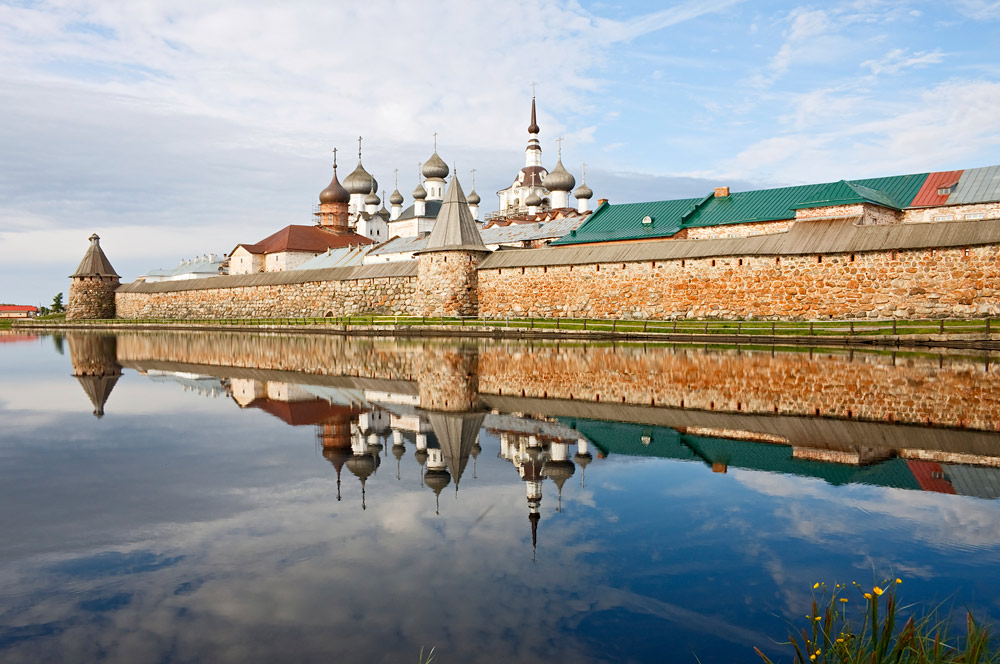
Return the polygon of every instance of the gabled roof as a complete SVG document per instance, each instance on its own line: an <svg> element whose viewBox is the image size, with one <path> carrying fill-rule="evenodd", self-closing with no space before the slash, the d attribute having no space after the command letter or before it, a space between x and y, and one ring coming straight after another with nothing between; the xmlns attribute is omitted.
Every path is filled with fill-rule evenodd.
<svg viewBox="0 0 1000 664"><path fill-rule="evenodd" d="M949 195L948 200L949 205L1000 201L1000 164L981 168L965 169L962 174L954 191Z"/></svg>
<svg viewBox="0 0 1000 664"><path fill-rule="evenodd" d="M0 305L0 312L37 312L38 308L34 306L30 305Z"/></svg>
<svg viewBox="0 0 1000 664"><path fill-rule="evenodd" d="M906 202L902 204L896 202L885 192L858 184L843 180L823 186L816 194L814 198L792 206L793 210L808 208L863 203L871 203L897 210L901 209L906 206Z"/></svg>
<svg viewBox="0 0 1000 664"><path fill-rule="evenodd" d="M114 270L99 244L99 236L95 233L90 236L90 245L81 262L76 270L70 277L121 277Z"/></svg>
<svg viewBox="0 0 1000 664"><path fill-rule="evenodd" d="M364 257L374 249L371 245L333 248L291 269L298 270L324 269L328 268L358 266L363 264Z"/></svg>
<svg viewBox="0 0 1000 664"><path fill-rule="evenodd" d="M457 176L453 176L437 219L428 239L425 251L452 250L477 250L485 252L489 251L484 245L477 225L470 210Z"/></svg>
<svg viewBox="0 0 1000 664"><path fill-rule="evenodd" d="M354 233L336 233L317 226L289 225L255 244L238 244L236 248L242 247L252 254L267 254L287 252L324 252L331 248L371 244L375 242L364 236Z"/></svg>

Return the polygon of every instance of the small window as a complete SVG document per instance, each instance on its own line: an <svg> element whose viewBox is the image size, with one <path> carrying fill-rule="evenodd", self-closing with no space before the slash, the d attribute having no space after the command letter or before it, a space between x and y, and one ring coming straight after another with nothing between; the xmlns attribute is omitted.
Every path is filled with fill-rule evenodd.
<svg viewBox="0 0 1000 664"><path fill-rule="evenodd" d="M821 255L817 255L817 263L822 263L823 261L823 256Z"/></svg>
<svg viewBox="0 0 1000 664"><path fill-rule="evenodd" d="M741 257L738 262L739 266L743 266L743 260Z"/></svg>
<svg viewBox="0 0 1000 664"><path fill-rule="evenodd" d="M932 220L938 222L945 221L949 221L954 220L954 214L944 214L942 215L935 215Z"/></svg>
<svg viewBox="0 0 1000 664"><path fill-rule="evenodd" d="M855 262L855 254L850 254L849 258L849 262Z"/></svg>
<svg viewBox="0 0 1000 664"><path fill-rule="evenodd" d="M977 212L975 213L968 213L964 215L964 219L969 220L973 220L984 219L986 215L984 212Z"/></svg>
<svg viewBox="0 0 1000 664"><path fill-rule="evenodd" d="M716 266L716 261L714 258L711 262L711 266Z"/></svg>

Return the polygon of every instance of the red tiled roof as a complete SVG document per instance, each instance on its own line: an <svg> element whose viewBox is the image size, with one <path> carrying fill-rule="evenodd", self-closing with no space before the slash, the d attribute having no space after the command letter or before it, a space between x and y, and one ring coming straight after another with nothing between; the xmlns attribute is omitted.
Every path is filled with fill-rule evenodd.
<svg viewBox="0 0 1000 664"><path fill-rule="evenodd" d="M373 244L373 240L355 233L336 233L316 226L290 225L254 244L240 244L244 249L253 254L261 253L266 254L286 252L290 251L322 253L332 248Z"/></svg>
<svg viewBox="0 0 1000 664"><path fill-rule="evenodd" d="M0 312L37 312L38 308L34 306L30 305L0 305Z"/></svg>
<svg viewBox="0 0 1000 664"><path fill-rule="evenodd" d="M945 205L950 194L938 195L938 188L947 187L957 183L963 173L963 170L951 171L929 173L924 183L911 203L909 207L920 207Z"/></svg>
<svg viewBox="0 0 1000 664"><path fill-rule="evenodd" d="M296 401L288 402L269 399L255 399L246 406L260 409L282 420L291 426L314 425L349 418L364 411L346 406L331 404L324 400Z"/></svg>

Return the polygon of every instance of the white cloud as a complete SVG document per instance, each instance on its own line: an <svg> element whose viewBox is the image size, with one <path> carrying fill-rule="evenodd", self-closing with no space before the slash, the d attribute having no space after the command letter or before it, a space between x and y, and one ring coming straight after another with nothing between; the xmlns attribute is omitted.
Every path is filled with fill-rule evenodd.
<svg viewBox="0 0 1000 664"><path fill-rule="evenodd" d="M1000 2L995 0L991 2L986 0L957 0L955 3L956 8L964 15L977 20L994 20L1000 18Z"/></svg>
<svg viewBox="0 0 1000 664"><path fill-rule="evenodd" d="M911 54L908 49L894 49L878 60L873 59L862 62L860 66L869 68L874 76L885 74L896 74L905 69L916 66L941 63L946 55L939 48L932 51L922 51Z"/></svg>

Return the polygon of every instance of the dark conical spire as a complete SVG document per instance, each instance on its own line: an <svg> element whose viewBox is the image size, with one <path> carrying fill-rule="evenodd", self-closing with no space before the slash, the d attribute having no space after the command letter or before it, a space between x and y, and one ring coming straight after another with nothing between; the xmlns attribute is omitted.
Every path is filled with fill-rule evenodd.
<svg viewBox="0 0 1000 664"><path fill-rule="evenodd" d="M99 237L96 233L89 236L90 244L86 253L78 267L71 277L121 277L115 271L100 246L99 241Z"/></svg>
<svg viewBox="0 0 1000 664"><path fill-rule="evenodd" d="M536 117L536 109L535 98L534 93L532 97L531 108L531 121L528 130L529 134L538 134L540 130L537 124Z"/></svg>
<svg viewBox="0 0 1000 664"><path fill-rule="evenodd" d="M470 250L489 251L483 243L480 233L470 209L456 174L451 181L424 251L449 250Z"/></svg>

